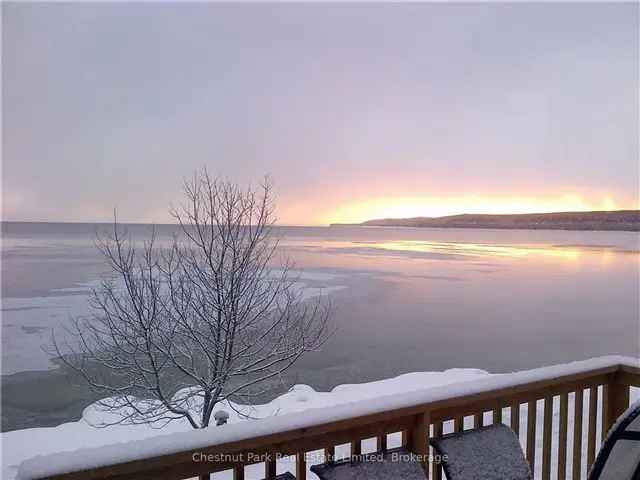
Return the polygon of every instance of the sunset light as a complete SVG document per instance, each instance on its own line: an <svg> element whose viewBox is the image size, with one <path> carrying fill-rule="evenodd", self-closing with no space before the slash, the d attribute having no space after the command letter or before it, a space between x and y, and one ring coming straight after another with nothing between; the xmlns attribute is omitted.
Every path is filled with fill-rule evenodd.
<svg viewBox="0 0 640 480"><path fill-rule="evenodd" d="M322 223L358 223L372 219L393 218L436 217L468 213L487 214L506 214L539 213L574 211L611 211L624 208L611 197L605 197L598 201L588 200L578 195L566 195L555 197L494 197L474 195L458 197L380 197L355 202L340 207L327 213L321 220Z"/></svg>

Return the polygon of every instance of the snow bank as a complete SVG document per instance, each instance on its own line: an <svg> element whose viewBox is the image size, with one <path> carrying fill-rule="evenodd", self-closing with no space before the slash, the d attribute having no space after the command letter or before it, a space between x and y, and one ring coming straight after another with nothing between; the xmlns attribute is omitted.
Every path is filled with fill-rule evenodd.
<svg viewBox="0 0 640 480"><path fill-rule="evenodd" d="M266 405L251 407L252 415L262 419L255 421L242 421L233 416L229 425L199 431L187 430L186 425L174 424L162 430L153 430L145 426L121 426L95 430L84 421L67 424L51 429L33 429L3 434L4 447L3 478L31 478L80 470L205 447L339 420L441 400L451 397L478 393L623 364L639 366L640 360L626 357L610 356L509 374L490 375L483 371L463 369L402 375L393 379L358 385L342 385L327 393L317 392L307 386L297 385L288 393ZM522 410L521 419L526 418L526 411Z"/></svg>
<svg viewBox="0 0 640 480"><path fill-rule="evenodd" d="M112 421L117 418L92 406L86 407L81 420L50 428L35 428L2 433L3 463L2 478L7 479L15 478L20 464L29 457L48 458L43 456L63 452L70 453L79 450L109 446L116 459L126 452L133 453L131 442L161 436L171 445L175 434L182 432L195 433L186 421L175 421L161 429L153 428L146 425L114 425L104 428L96 428L92 426ZM316 392L312 387L305 385L296 385L287 393L266 404L251 406L234 405L235 409L219 405L213 410L224 409L230 414L229 423L234 426L208 429L203 437L203 443L209 443L226 430L225 438L229 438L229 432L238 427L238 423L247 421L233 410L255 418L280 417L274 419L276 424L285 422L282 416L286 414L375 398L381 395L406 392L412 390L470 380L488 376L487 372L474 369L454 369L441 372L410 373L393 378L369 383L339 385L330 392ZM65 459L52 461L60 464L60 469L64 469ZM257 423L252 421L245 431L254 431L253 426ZM52 460L45 460L46 464L51 465ZM25 470L24 477L29 476Z"/></svg>

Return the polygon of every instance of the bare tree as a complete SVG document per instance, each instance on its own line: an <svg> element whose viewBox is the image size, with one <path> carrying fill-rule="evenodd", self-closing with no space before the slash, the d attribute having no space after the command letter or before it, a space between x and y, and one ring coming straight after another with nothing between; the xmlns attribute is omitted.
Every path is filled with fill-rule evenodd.
<svg viewBox="0 0 640 480"><path fill-rule="evenodd" d="M221 401L244 402L264 391L265 385L282 374L307 352L318 349L328 337L328 308L321 296L305 300L288 261L278 259L278 242L273 233L274 212L268 180L257 190L242 190L234 184L213 178L204 170L185 183L186 203L171 212L179 227L171 242L162 246L155 233L142 246L123 234L115 218L112 233L96 242L114 273L92 292L92 316L74 320L63 340L53 341L55 354L85 379L94 390L109 397L99 402L100 408L115 414L113 422L148 423L162 425L174 419L186 418L194 429L209 426L214 406Z"/></svg>

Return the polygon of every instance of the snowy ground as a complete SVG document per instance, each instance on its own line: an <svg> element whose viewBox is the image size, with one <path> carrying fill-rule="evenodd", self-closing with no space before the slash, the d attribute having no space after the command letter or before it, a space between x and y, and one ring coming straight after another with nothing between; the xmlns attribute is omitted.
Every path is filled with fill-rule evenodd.
<svg viewBox="0 0 640 480"><path fill-rule="evenodd" d="M110 419L90 405L83 413L83 419L51 428L35 428L3 433L2 438L3 461L2 478L9 479L16 477L18 465L25 459L33 456L130 441L175 432L188 431L192 429L187 422L174 422L161 429L156 429L143 425L118 425L102 428L96 428L91 426ZM324 407L375 397L384 394L399 393L429 386L443 385L477 378L489 375L484 371L472 369L455 369L442 372L411 373L394 378L370 383L337 386L330 392L317 392L307 385L296 385L287 393L266 404L239 408L242 412L254 417L261 418L281 415L313 408ZM248 421L242 418L230 408L226 408L230 415L229 423ZM286 462L278 466L285 469L290 468L295 471L293 464L285 466ZM256 466L256 472L261 472L260 466Z"/></svg>
<svg viewBox="0 0 640 480"><path fill-rule="evenodd" d="M2 478L9 480L17 477L19 464L28 458L59 452L70 452L78 449L110 445L191 430L186 422L174 422L161 429L155 429L144 425L128 426L121 425L99 428L91 426L109 419L92 407L87 407L80 421L67 423L53 428L38 428L2 433ZM363 384L341 385L328 392L317 392L307 385L297 385L289 392L266 404L249 407L238 406L242 412L258 418L274 417L321 407L328 407L395 394L412 392L429 388L486 378L492 380L504 375L492 375L477 369L454 369L441 372L408 373L395 378ZM537 457L539 466L541 459L543 404L539 401L537 419L538 448ZM557 451L558 413L559 407L556 403L554 410L552 464L556 463ZM246 478L251 480L263 478L264 467L259 464L247 468ZM278 462L278 472L295 471L294 459L283 459ZM525 433L527 417L526 406L523 405L520 413L521 433ZM227 407L230 416L229 423L251 422L239 416ZM308 465L323 461L320 452L312 452L308 459ZM399 433L389 437L389 447L400 445ZM363 452L372 451L375 446L373 439L363 443ZM573 401L570 397L569 406L569 431L572 432ZM337 448L337 455L348 455L348 446ZM231 478L231 472L215 474L215 479ZM509 409L504 409L503 422L509 423ZM485 424L491 424L491 412L486 412ZM588 411L589 397L585 394L584 401L585 412ZM572 433L569 436L568 454L572 452ZM445 433L453 429L449 421L445 426ZM472 418L466 418L467 427L472 427ZM634 390L632 398L639 398L638 392ZM318 478L309 472L308 479ZM587 433L586 418L583 432ZM586 450L586 441L582 445Z"/></svg>

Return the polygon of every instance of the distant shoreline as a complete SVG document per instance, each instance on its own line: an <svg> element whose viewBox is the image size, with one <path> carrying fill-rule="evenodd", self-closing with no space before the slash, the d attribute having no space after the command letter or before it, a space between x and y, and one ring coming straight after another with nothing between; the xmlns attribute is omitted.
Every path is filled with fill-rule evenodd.
<svg viewBox="0 0 640 480"><path fill-rule="evenodd" d="M640 232L640 210L621 210L615 211L565 212L522 214L466 214L437 217L394 218L374 219L359 223L332 223L328 225L303 225L275 224L276 228L317 228L340 227L386 227L431 228L484 229L509 230L553 230L576 231L615 231ZM79 222L0 220L0 231L3 237L20 229L20 234L25 234L24 229L37 230L44 227L55 226L81 231L105 227L111 229L114 224L109 222ZM120 222L121 227L143 228L176 229L179 225L170 223L152 223Z"/></svg>
<svg viewBox="0 0 640 480"><path fill-rule="evenodd" d="M539 230L596 231L621 231L636 232L640 231L640 210L622 210L618 211L568 212L521 214L466 214L438 217L393 218L375 219L356 224L333 223L329 226L401 227L422 228L455 228Z"/></svg>

